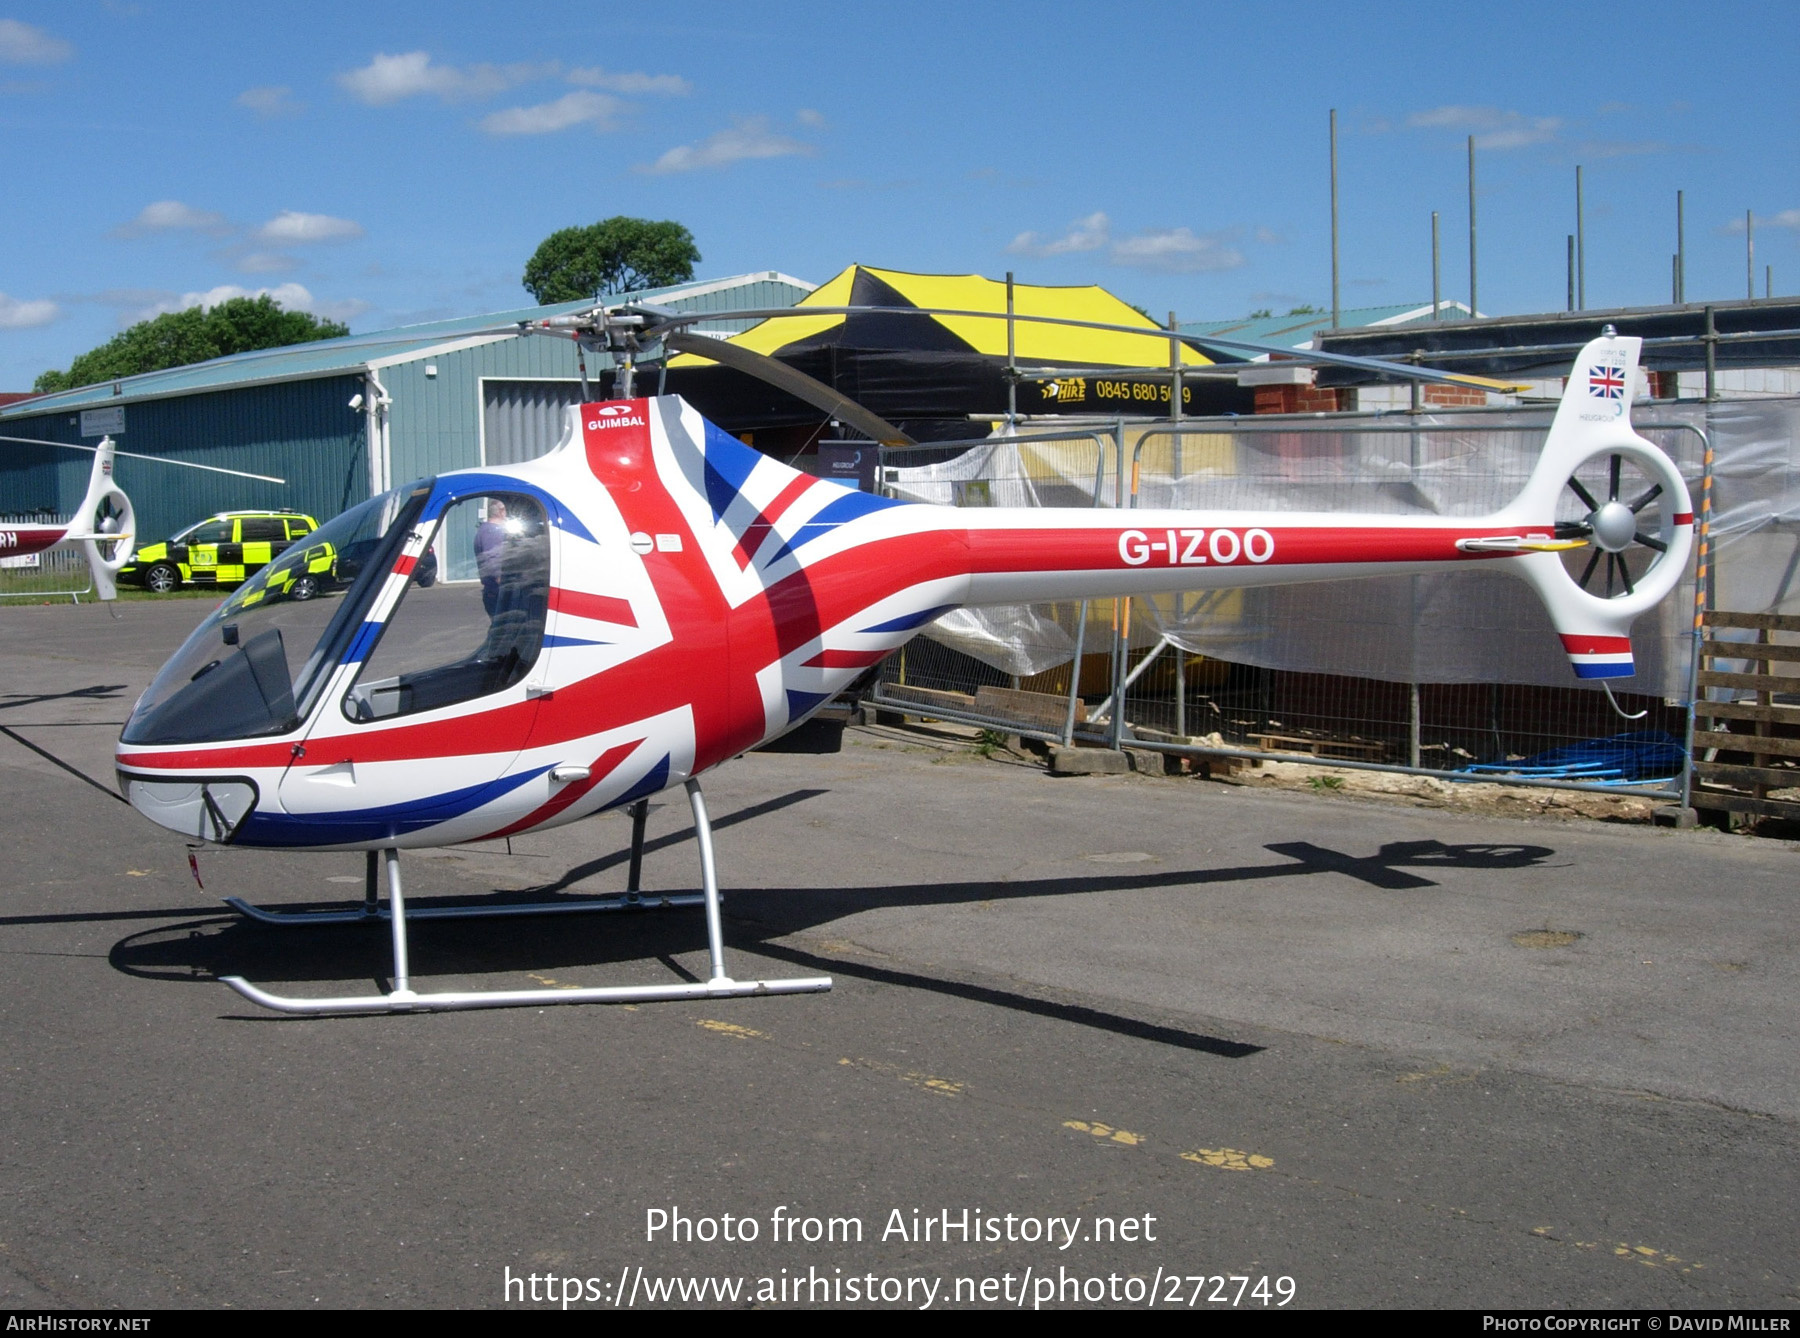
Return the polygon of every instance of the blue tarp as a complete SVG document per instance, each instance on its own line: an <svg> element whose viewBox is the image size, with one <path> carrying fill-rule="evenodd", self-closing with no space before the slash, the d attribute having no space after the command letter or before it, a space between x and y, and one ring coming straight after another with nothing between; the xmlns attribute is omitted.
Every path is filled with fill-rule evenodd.
<svg viewBox="0 0 1800 1338"><path fill-rule="evenodd" d="M1464 774L1478 774L1500 778L1507 776L1543 780L1563 780L1603 784L1635 784L1665 780L1681 775L1687 764L1687 755L1679 741L1663 730L1643 730L1587 741L1547 751L1516 761L1474 764L1464 769Z"/></svg>

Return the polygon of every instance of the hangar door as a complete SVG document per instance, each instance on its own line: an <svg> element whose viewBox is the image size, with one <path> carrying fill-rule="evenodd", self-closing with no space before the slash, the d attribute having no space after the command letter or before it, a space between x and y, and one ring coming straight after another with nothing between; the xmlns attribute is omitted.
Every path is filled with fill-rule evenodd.
<svg viewBox="0 0 1800 1338"><path fill-rule="evenodd" d="M562 436L566 408L582 401L579 381L521 380L486 379L483 383L483 463L490 466L520 463L544 455L554 448Z"/></svg>

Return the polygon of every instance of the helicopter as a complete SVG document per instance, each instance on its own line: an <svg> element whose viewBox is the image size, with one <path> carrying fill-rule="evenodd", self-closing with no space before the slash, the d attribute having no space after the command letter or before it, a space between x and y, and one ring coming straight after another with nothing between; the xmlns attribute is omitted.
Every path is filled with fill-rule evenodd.
<svg viewBox="0 0 1800 1338"><path fill-rule="evenodd" d="M228 898L236 911L270 926L389 921L394 957L389 993L312 999L278 995L233 975L222 981L249 1001L285 1013L311 1015L776 995L829 990L830 977L736 980L726 970L717 870L701 778L709 770L802 724L834 696L949 610L974 605L1114 597L1480 568L1509 572L1538 592L1578 678L1608 680L1633 673L1629 627L1679 582L1693 546L1694 510L1679 469L1630 425L1630 397L1642 341L1608 331L1578 354L1537 465L1513 502L1484 517L1278 512L953 508L898 501L803 473L742 444L676 395L634 396L627 358L617 396L570 407L559 445L528 463L449 472L375 496L337 517L227 597L184 642L135 705L115 751L120 791L142 815L190 840L238 847L367 852L364 904L345 910L282 911ZM413 988L400 851L517 836L624 807L633 817L632 870L626 894L535 905L432 906L410 919L697 905L705 908L710 978L664 985L466 991ZM693 813L702 890L661 895L637 891L646 800L681 785ZM610 325L711 352L717 342L683 334L670 314L646 308L599 312L570 336L584 341ZM288 598L300 563L339 565L325 596ZM889 425L844 403L843 414L881 441ZM1575 474L1603 463L1604 498ZM417 580L423 564L474 579ZM1589 588L1605 559L1605 593Z"/></svg>
<svg viewBox="0 0 1800 1338"><path fill-rule="evenodd" d="M128 496L113 480L116 446L108 436L95 447L71 446L94 452L87 491L68 525L0 523L0 557L19 557L62 549L81 549L85 554L97 595L102 601L116 598L116 576L129 560L135 535L135 514ZM0 438L9 441L28 441L34 445L68 445L21 438Z"/></svg>
<svg viewBox="0 0 1800 1338"><path fill-rule="evenodd" d="M134 549L136 524L133 504L113 476L117 458L126 457L160 465L179 467L278 484L286 482L278 477L175 459L120 451L110 436L104 436L97 446L24 437L0 436L0 442L90 452L94 456L86 491L68 524L0 523L0 557L20 557L63 549L82 550L94 582L94 593L102 603L116 600L119 573L128 566Z"/></svg>

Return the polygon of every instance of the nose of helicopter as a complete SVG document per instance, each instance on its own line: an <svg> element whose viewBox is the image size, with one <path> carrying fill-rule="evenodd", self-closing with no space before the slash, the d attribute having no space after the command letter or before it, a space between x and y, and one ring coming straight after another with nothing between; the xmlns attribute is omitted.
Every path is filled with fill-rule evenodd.
<svg viewBox="0 0 1800 1338"><path fill-rule="evenodd" d="M247 780L156 780L121 772L120 791L133 808L154 823L188 838L222 843L228 840L256 802L256 787Z"/></svg>

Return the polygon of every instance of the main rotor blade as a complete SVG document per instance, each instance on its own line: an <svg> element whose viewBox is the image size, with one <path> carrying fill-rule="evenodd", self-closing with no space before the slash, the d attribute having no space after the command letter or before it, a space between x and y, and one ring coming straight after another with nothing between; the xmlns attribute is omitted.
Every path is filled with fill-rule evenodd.
<svg viewBox="0 0 1800 1338"><path fill-rule="evenodd" d="M1019 323L1090 329L1166 340L1174 339L1197 351L1216 350L1267 355L1303 365L1315 364L1345 367L1399 380L1458 385L1499 392L1529 389L1521 383L1447 372L1392 361L1264 343L1167 331L1155 326L1136 326L1014 312L1010 319ZM708 321L797 319L836 315L905 315L1005 321L1010 318L1003 312L927 307L837 306L804 305L705 312L681 312L649 303L625 303L605 310L644 317L648 323L637 335L647 343L665 332ZM1141 369L1168 372L1168 366Z"/></svg>
<svg viewBox="0 0 1800 1338"><path fill-rule="evenodd" d="M884 445L916 445L912 438L893 425L827 385L774 358L724 340L671 330L662 336L667 348L698 355L765 381L810 404Z"/></svg>
<svg viewBox="0 0 1800 1338"><path fill-rule="evenodd" d="M114 456L183 467L285 485L287 479L164 457L153 456L119 450L115 447ZM12 442L42 446L52 446L92 453L98 450L98 446L39 439L8 436L0 436L0 441Z"/></svg>

